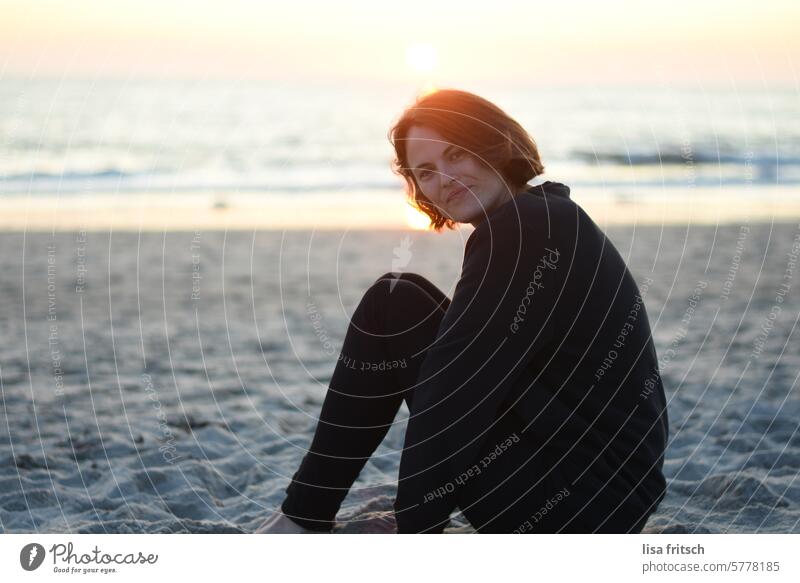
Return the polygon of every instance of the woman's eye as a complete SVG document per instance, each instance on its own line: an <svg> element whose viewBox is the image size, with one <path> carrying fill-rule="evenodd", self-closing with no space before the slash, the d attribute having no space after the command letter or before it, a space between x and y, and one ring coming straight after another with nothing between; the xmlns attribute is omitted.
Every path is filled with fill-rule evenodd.
<svg viewBox="0 0 800 583"><path fill-rule="evenodd" d="M456 160L460 158L463 154L463 151L461 150L456 150L452 152L451 156L451 160Z"/></svg>
<svg viewBox="0 0 800 583"><path fill-rule="evenodd" d="M430 171L426 170L423 170L419 172L418 176L420 180L425 179L430 176Z"/></svg>

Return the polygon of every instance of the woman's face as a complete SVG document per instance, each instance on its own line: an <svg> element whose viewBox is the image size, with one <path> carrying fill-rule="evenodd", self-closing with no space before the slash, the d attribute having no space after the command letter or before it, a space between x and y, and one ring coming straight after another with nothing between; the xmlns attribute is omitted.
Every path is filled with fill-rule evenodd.
<svg viewBox="0 0 800 583"><path fill-rule="evenodd" d="M406 146L408 163L423 194L445 216L457 222L470 223L476 226L483 221L489 212L511 199L514 192L505 182L500 174L474 156L447 141L436 131L425 126L416 125L411 127L407 135Z"/></svg>

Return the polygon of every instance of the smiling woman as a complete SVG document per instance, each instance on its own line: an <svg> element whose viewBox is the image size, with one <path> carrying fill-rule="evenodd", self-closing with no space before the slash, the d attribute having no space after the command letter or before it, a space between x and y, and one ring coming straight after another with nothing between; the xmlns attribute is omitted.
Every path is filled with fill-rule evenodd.
<svg viewBox="0 0 800 583"><path fill-rule="evenodd" d="M666 402L643 296L620 254L595 223L569 196L569 187L550 181L531 187L526 182L544 171L534 142L520 126L493 104L470 93L447 90L424 96L404 113L391 132L396 153L395 168L406 179L411 197L436 230L466 222L475 226L465 245L463 267L451 300L427 278L415 273L384 273L368 288L353 315L327 392L311 446L288 486L280 514L263 525L259 532L332 531L337 511L363 467L385 436L404 400L410 414L400 464L394 515L399 533L440 533L457 506L478 533L564 532L640 532L665 495L666 483L662 470L668 432ZM386 363L403 361L405 367L393 368ZM370 366L349 367L351 359Z"/></svg>
<svg viewBox="0 0 800 583"><path fill-rule="evenodd" d="M440 90L422 97L407 109L391 130L389 136L397 152L392 169L406 180L408 194L414 205L430 217L431 226L438 231L443 227L454 228L456 223L470 223L477 226L489 212L523 190L528 181L545 172L535 142L520 125L494 104L476 95L456 90Z"/></svg>

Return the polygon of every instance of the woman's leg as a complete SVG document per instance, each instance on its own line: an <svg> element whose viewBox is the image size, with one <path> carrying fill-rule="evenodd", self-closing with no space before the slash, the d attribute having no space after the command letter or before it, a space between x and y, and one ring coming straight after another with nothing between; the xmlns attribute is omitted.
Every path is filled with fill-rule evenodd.
<svg viewBox="0 0 800 583"><path fill-rule="evenodd" d="M332 529L337 511L366 462L386 435L403 400L411 401L415 384L428 347L435 339L439 326L450 301L436 286L422 276L412 273L395 274L387 273L377 279L364 295L353 315L321 411L318 425L310 448L286 490L287 496L280 509L296 523L310 530L327 531Z"/></svg>

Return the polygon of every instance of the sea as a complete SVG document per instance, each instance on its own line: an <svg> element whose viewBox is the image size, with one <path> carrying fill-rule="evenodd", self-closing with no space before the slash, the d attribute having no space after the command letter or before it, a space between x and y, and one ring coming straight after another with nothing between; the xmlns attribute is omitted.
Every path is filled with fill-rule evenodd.
<svg viewBox="0 0 800 583"><path fill-rule="evenodd" d="M0 196L107 194L119 197L141 193L252 193L265 196L300 196L310 193L346 198L371 193L394 196L403 184L391 171L392 148L387 135L393 122L423 89L409 84L377 83L291 82L240 80L89 79L0 77ZM537 142L548 175L567 178L571 187L609 188L619 192L701 187L756 187L753 195L768 193L770 187L790 187L800 185L800 103L796 87L646 86L617 87L587 86L542 87L539 82L505 87L494 85L457 87L487 97L520 122Z"/></svg>

